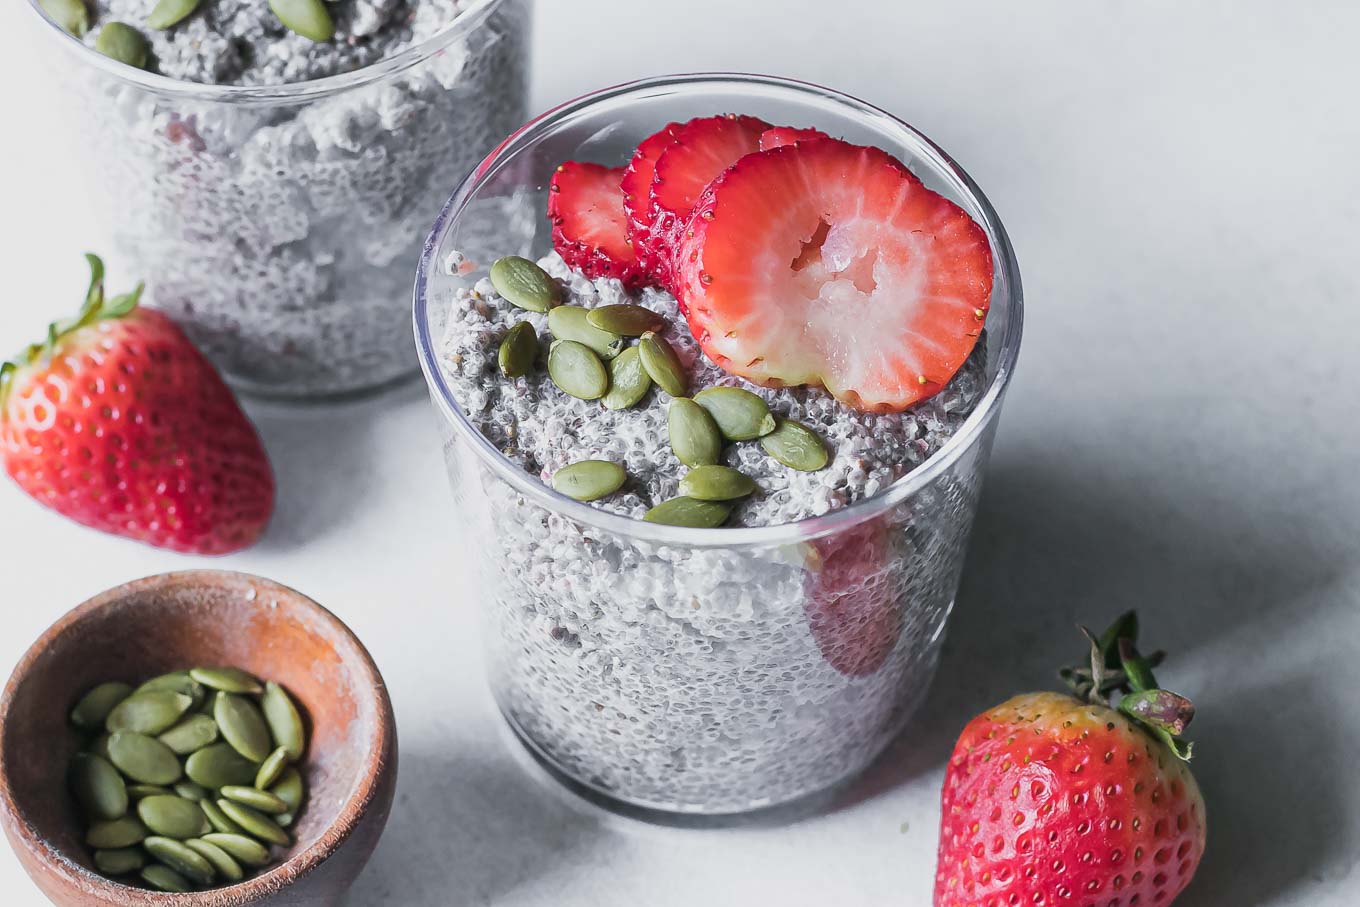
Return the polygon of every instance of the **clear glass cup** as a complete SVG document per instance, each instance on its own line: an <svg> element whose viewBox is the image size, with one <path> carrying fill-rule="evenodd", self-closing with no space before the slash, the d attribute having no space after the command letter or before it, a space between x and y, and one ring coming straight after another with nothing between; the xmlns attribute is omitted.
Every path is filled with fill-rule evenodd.
<svg viewBox="0 0 1360 907"><path fill-rule="evenodd" d="M54 47L50 53L74 147L83 148L89 210L113 234L119 269L145 277L150 301L172 314L236 387L255 394L291 398L335 396L371 389L416 373L407 318L411 268L440 201L526 114L531 0L484 0L468 8L437 35L386 60L348 73L281 86L210 85L167 78L109 60L50 22L34 0L31 4Z"/></svg>
<svg viewBox="0 0 1360 907"><path fill-rule="evenodd" d="M862 770L902 729L927 692L960 577L983 474L1021 337L1022 289L1012 248L993 208L965 173L933 143L903 122L858 100L816 86L758 75L715 74L662 77L605 90L561 106L524 126L483 162L450 199L425 245L414 294L416 342L439 419L454 498L449 520L478 551L491 690L508 722L530 751L562 779L629 813L722 816L790 803L834 788ZM903 159L933 189L953 199L985 228L995 256L995 283L987 330L986 389L974 411L938 453L875 497L814 519L762 527L691 529L635 521L564 497L508 460L477 430L449 389L439 351L454 291L473 287L496 258L510 253L537 257L550 251L550 226L543 215L547 181L558 162L570 159L622 162L639 141L665 124L731 110L876 145Z"/></svg>

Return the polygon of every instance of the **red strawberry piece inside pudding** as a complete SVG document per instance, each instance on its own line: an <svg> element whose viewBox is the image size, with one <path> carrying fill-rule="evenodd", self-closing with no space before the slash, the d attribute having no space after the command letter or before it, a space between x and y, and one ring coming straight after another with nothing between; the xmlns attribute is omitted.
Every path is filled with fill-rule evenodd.
<svg viewBox="0 0 1360 907"><path fill-rule="evenodd" d="M803 141L809 141L818 139L829 138L827 134L817 129L780 126L771 128L761 135L759 142L760 150L765 151Z"/></svg>
<svg viewBox="0 0 1360 907"><path fill-rule="evenodd" d="M660 244L660 238L653 233L653 210L651 198L651 189L657 161L668 146L674 142L676 132L682 128L681 124L671 123L639 144L633 155L621 181L629 238L640 264L646 269L654 282L661 286L664 282L669 250Z"/></svg>
<svg viewBox="0 0 1360 907"><path fill-rule="evenodd" d="M567 263L592 279L607 277L619 278L627 287L634 288L648 283L647 272L639 261L629 240L623 193L619 185L624 174L624 168L609 168L593 163L569 161L558 166L550 182L548 200L548 215L552 225L552 245Z"/></svg>

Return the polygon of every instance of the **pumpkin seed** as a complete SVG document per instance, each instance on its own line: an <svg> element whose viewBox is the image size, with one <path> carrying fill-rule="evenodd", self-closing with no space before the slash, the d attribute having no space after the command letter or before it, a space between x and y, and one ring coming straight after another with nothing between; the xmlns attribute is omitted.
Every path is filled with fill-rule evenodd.
<svg viewBox="0 0 1360 907"><path fill-rule="evenodd" d="M185 846L196 852L211 864L216 873L228 882L238 882L244 878L244 872L239 863L219 846L200 838L185 840Z"/></svg>
<svg viewBox="0 0 1360 907"><path fill-rule="evenodd" d="M261 682L251 674L236 668L226 667L216 667L214 668L194 668L189 671L190 678L211 689L230 693L247 694L259 694L264 690Z"/></svg>
<svg viewBox="0 0 1360 907"><path fill-rule="evenodd" d="M537 335L532 324L522 321L514 325L506 334L498 347L498 365L501 372L506 378L515 378L528 374L532 369L539 352Z"/></svg>
<svg viewBox="0 0 1360 907"><path fill-rule="evenodd" d="M59 26L69 33L78 37L83 37L89 29L89 12L83 0L40 0L40 6L49 17Z"/></svg>
<svg viewBox="0 0 1360 907"><path fill-rule="evenodd" d="M603 460L583 460L561 468L552 475L552 485L555 490L578 501L593 501L611 494L619 489L627 478L623 468L615 463Z"/></svg>
<svg viewBox="0 0 1360 907"><path fill-rule="evenodd" d="M145 859L141 851L134 847L95 850L93 857L95 865L102 873L112 876L122 875L140 869L145 863Z"/></svg>
<svg viewBox="0 0 1360 907"><path fill-rule="evenodd" d="M678 459L687 466L694 467L715 464L721 454L722 438L715 422L706 410L689 398L677 397L669 405L667 419L670 445Z"/></svg>
<svg viewBox="0 0 1360 907"><path fill-rule="evenodd" d="M587 318L591 325L603 331L626 336L639 336L648 332L659 332L667 326L666 320L659 314L641 306L630 304L613 304L595 308L588 311Z"/></svg>
<svg viewBox="0 0 1360 907"><path fill-rule="evenodd" d="M144 683L134 691L134 695L149 692L176 692L191 696L194 701L196 707L206 699L206 692L202 685L193 680L186 671L178 671L157 676Z"/></svg>
<svg viewBox="0 0 1360 907"><path fill-rule="evenodd" d="M602 359L609 360L620 354L627 344L624 338L618 334L599 329L589 322L587 310L580 306L564 305L552 309L548 314L548 328L556 340L577 342L588 347Z"/></svg>
<svg viewBox="0 0 1360 907"><path fill-rule="evenodd" d="M692 528L716 528L726 521L731 512L731 506L718 502L702 501L686 497L677 497L657 505L649 510L644 516L645 521Z"/></svg>
<svg viewBox="0 0 1360 907"><path fill-rule="evenodd" d="M113 59L138 69L144 69L147 61L149 46L145 37L138 31L125 23L114 21L102 26L95 42L95 50Z"/></svg>
<svg viewBox="0 0 1360 907"><path fill-rule="evenodd" d="M727 501L745 497L753 493L757 487L755 481L738 470L730 467L719 465L704 465L691 470L681 479L679 487L681 495L703 501Z"/></svg>
<svg viewBox="0 0 1360 907"><path fill-rule="evenodd" d="M133 732L116 732L111 735L109 742L109 752L113 765L126 776L135 781L148 784L165 785L172 784L182 776L182 768L176 754L156 738Z"/></svg>
<svg viewBox="0 0 1360 907"><path fill-rule="evenodd" d="M297 707L287 692L278 683L268 682L265 687L265 692L261 700L261 707L274 743L287 751L289 761L296 761L301 758L305 749L305 728Z"/></svg>
<svg viewBox="0 0 1360 907"><path fill-rule="evenodd" d="M289 812L289 805L272 793L252 787L228 785L222 788L220 792L222 796L237 803L243 804L260 812L275 815Z"/></svg>
<svg viewBox="0 0 1360 907"><path fill-rule="evenodd" d="M125 781L113 764L96 754L80 753L73 756L68 773L68 784L77 800L88 814L98 819L111 820L124 816L130 803Z"/></svg>
<svg viewBox="0 0 1360 907"><path fill-rule="evenodd" d="M87 830L85 839L87 844L96 849L118 849L130 847L140 843L148 832L139 820L131 816L125 816L114 820L93 823Z"/></svg>
<svg viewBox="0 0 1360 907"><path fill-rule="evenodd" d="M755 393L738 387L723 386L705 389L694 396L694 400L706 409L713 417L724 437L731 441L742 441L755 439L773 432L777 426L776 419L770 412L766 401Z"/></svg>
<svg viewBox="0 0 1360 907"><path fill-rule="evenodd" d="M197 7L201 0L160 0L149 15L147 21L148 27L159 30L168 29L190 15Z"/></svg>
<svg viewBox="0 0 1360 907"><path fill-rule="evenodd" d="M290 812L296 813L300 809L304 794L304 787L302 777L296 768L288 767L283 773L278 781L269 791L288 805Z"/></svg>
<svg viewBox="0 0 1360 907"><path fill-rule="evenodd" d="M609 379L609 391L600 399L604 406L612 410L621 410L630 408L635 405L644 397L651 386L652 382L641 362L639 351L637 347L628 347L608 363Z"/></svg>
<svg viewBox="0 0 1360 907"><path fill-rule="evenodd" d="M273 817L276 824L283 828L287 828L294 822L295 818L294 814L290 812L277 815Z"/></svg>
<svg viewBox="0 0 1360 907"><path fill-rule="evenodd" d="M642 363L649 377L672 397L682 397L686 395L687 383L684 367L674 349L665 339L654 333L650 332L643 334L638 347Z"/></svg>
<svg viewBox="0 0 1360 907"><path fill-rule="evenodd" d="M148 796L137 803L137 813L143 824L154 834L177 839L195 837L208 833L211 828L204 813L196 802L177 796Z"/></svg>
<svg viewBox="0 0 1360 907"><path fill-rule="evenodd" d="M188 755L216 741L219 735L217 724L212 717L194 712L169 729L158 735L158 739L178 755Z"/></svg>
<svg viewBox="0 0 1360 907"><path fill-rule="evenodd" d="M534 262L518 256L507 256L496 261L492 266L489 274L492 285L501 296L519 308L536 313L546 313L556 304L560 297L559 287L546 272Z"/></svg>
<svg viewBox="0 0 1360 907"><path fill-rule="evenodd" d="M197 803L204 800L211 794L209 790L191 781L186 780L182 780L173 785L173 790L174 794L184 799Z"/></svg>
<svg viewBox="0 0 1360 907"><path fill-rule="evenodd" d="M233 821L239 825L250 835L270 843L286 846L291 842L288 834L284 831L265 814L243 804L225 798L216 800L217 806Z"/></svg>
<svg viewBox="0 0 1360 907"><path fill-rule="evenodd" d="M168 796L175 792L170 789L160 785L135 783L127 785L127 790L129 797L133 800L138 800L152 796Z"/></svg>
<svg viewBox="0 0 1360 907"><path fill-rule="evenodd" d="M238 753L257 764L267 758L273 748L270 737L270 731L260 710L253 702L241 696L229 693L219 692L216 696L214 716L222 736Z"/></svg>
<svg viewBox="0 0 1360 907"><path fill-rule="evenodd" d="M557 340L550 346L547 364L549 375L555 385L565 393L581 399L590 400L597 399L604 395L608 387L608 374L602 362L590 348L578 342L567 340Z"/></svg>
<svg viewBox="0 0 1360 907"><path fill-rule="evenodd" d="M151 856L187 878L202 885L210 884L216 876L211 864L200 854L179 841L166 837L152 836L143 840L143 847Z"/></svg>
<svg viewBox="0 0 1360 907"><path fill-rule="evenodd" d="M254 787L260 790L266 790L278 780L288 764L289 756L287 748L279 745L261 765L254 780Z"/></svg>
<svg viewBox="0 0 1360 907"><path fill-rule="evenodd" d="M217 846L242 863L254 867L263 866L269 862L269 850L258 842L242 834L230 833L211 833L201 837L201 839Z"/></svg>
<svg viewBox="0 0 1360 907"><path fill-rule="evenodd" d="M172 727L193 704L192 697L183 693L167 691L151 691L132 694L114 707L106 718L106 729L110 732L127 731L150 735L156 735Z"/></svg>
<svg viewBox="0 0 1360 907"><path fill-rule="evenodd" d="M782 464L801 471L818 471L829 463L829 455L820 437L806 426L791 420L779 419L777 429L759 440L767 454Z"/></svg>
<svg viewBox="0 0 1360 907"><path fill-rule="evenodd" d="M128 684L113 682L98 685L85 694L73 708L70 717L71 722L78 727L89 730L102 729L110 712L132 693L132 687Z"/></svg>
<svg viewBox="0 0 1360 907"><path fill-rule="evenodd" d="M99 756L109 762L108 745L109 735L106 731L94 738L86 748L86 752Z"/></svg>
<svg viewBox="0 0 1360 907"><path fill-rule="evenodd" d="M192 781L209 789L217 789L230 784L251 784L258 770L258 765L242 756L227 743L217 743L204 748L190 755L185 764L185 772Z"/></svg>
<svg viewBox="0 0 1360 907"><path fill-rule="evenodd" d="M187 879L167 866L153 863L143 868L140 873L140 878L154 889L165 892L178 893L184 893L192 891L191 885Z"/></svg>
<svg viewBox="0 0 1360 907"><path fill-rule="evenodd" d="M335 35L333 22L322 0L269 0L269 6L281 23L290 30L317 43L329 41Z"/></svg>
<svg viewBox="0 0 1360 907"><path fill-rule="evenodd" d="M214 830L219 833L235 834L244 835L244 830L224 814L211 799L205 799L198 804Z"/></svg>

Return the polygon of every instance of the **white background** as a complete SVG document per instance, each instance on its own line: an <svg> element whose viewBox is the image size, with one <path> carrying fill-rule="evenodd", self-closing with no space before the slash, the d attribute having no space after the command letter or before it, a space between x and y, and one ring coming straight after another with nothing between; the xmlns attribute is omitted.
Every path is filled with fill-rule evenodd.
<svg viewBox="0 0 1360 907"><path fill-rule="evenodd" d="M787 827L700 832L654 829L597 814L524 770L503 738L483 686L463 558L478 555L450 507L431 411L416 385L372 401L309 409L250 405L276 465L282 497L274 526L259 547L212 565L259 572L303 589L343 616L371 648L392 689L403 739L399 802L379 851L349 900L353 905L929 904L942 763L957 731L974 712L1017 691L1051 685L1050 669L1077 652L1073 621L1101 622L1132 605L1143 609L1150 643L1174 650L1162 680L1198 699L1196 770L1209 800L1210 853L1183 905L1354 905L1360 844L1360 783L1353 768L1360 723L1360 486L1355 478L1360 425L1360 125L1356 99L1360 6L1346 2L953 2L758 0L543 0L536 27L535 109L606 84L665 71L738 69L779 73L833 85L892 109L942 143L987 191L1010 229L1024 272L1030 314L1020 370L1009 399L941 675L924 716L839 810ZM92 156L59 143L42 55L24 0L0 4L2 272L0 347L16 349L77 303L85 285L81 252L110 245L83 213L76 175ZM0 480L0 678L48 623L91 594L139 575L208 564L94 534L46 513ZM0 849L0 904L19 907L43 903L8 852ZM110 261L113 288L136 280Z"/></svg>

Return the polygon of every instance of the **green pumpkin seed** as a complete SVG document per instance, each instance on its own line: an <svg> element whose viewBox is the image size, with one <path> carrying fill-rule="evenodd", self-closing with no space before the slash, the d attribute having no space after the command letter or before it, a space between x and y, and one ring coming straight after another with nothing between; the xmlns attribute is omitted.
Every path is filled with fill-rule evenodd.
<svg viewBox="0 0 1360 907"><path fill-rule="evenodd" d="M94 754L80 753L73 756L68 773L68 781L70 789L87 814L98 819L111 820L124 816L130 803L125 781L113 764Z"/></svg>
<svg viewBox="0 0 1360 907"><path fill-rule="evenodd" d="M269 853L267 848L258 842L242 834L228 833L210 833L200 838L219 847L235 859L248 866L257 867L265 865L269 862Z"/></svg>
<svg viewBox="0 0 1360 907"><path fill-rule="evenodd" d="M148 58L149 46L147 40L139 31L124 23L113 21L102 26L96 39L94 47L96 51L125 64L140 69L144 69Z"/></svg>
<svg viewBox="0 0 1360 907"><path fill-rule="evenodd" d="M730 515L731 507L725 503L704 501L686 497L677 497L657 505L649 510L644 516L645 521L692 528L715 528L722 525Z"/></svg>
<svg viewBox="0 0 1360 907"><path fill-rule="evenodd" d="M204 800L212 793L207 789L191 781L186 780L182 780L173 785L173 790L174 794L184 799L197 803Z"/></svg>
<svg viewBox="0 0 1360 907"><path fill-rule="evenodd" d="M682 397L686 395L687 381L684 367L674 349L665 339L654 333L649 332L643 334L638 347L642 363L649 377L667 393L673 397Z"/></svg>
<svg viewBox="0 0 1360 907"><path fill-rule="evenodd" d="M577 342L589 348L603 360L610 360L620 354L625 347L626 341L618 334L601 330L590 323L587 310L580 306L564 305L552 309L548 314L548 328L556 340Z"/></svg>
<svg viewBox="0 0 1360 907"><path fill-rule="evenodd" d="M765 400L753 392L737 387L722 386L705 389L694 396L694 400L712 415L724 437L731 441L743 441L755 439L773 432L777 426L777 421L771 413Z"/></svg>
<svg viewBox="0 0 1360 907"><path fill-rule="evenodd" d="M160 864L153 863L143 868L140 873L140 878L154 889L165 892L178 893L186 893L192 891L191 883L181 875L168 867Z"/></svg>
<svg viewBox="0 0 1360 907"><path fill-rule="evenodd" d="M283 828L289 827L295 820L294 814L290 812L277 815L273 817L276 824Z"/></svg>
<svg viewBox="0 0 1360 907"><path fill-rule="evenodd" d="M158 739L178 755L188 755L216 741L219 735L217 724L212 717L198 713L193 713L168 730L158 735Z"/></svg>
<svg viewBox="0 0 1360 907"><path fill-rule="evenodd" d="M528 374L532 369L537 359L539 350L537 336L533 326L528 322L518 322L507 332L498 349L498 365L501 372L506 378L515 378Z"/></svg>
<svg viewBox="0 0 1360 907"><path fill-rule="evenodd" d="M96 849L118 849L131 847L140 843L146 836L147 830L139 820L131 816L125 816L114 820L93 823L87 830L85 839L87 844Z"/></svg>
<svg viewBox="0 0 1360 907"><path fill-rule="evenodd" d="M829 455L820 437L806 426L791 420L779 419L776 430L760 439L761 446L768 455L784 465L802 471L818 471L829 463Z"/></svg>
<svg viewBox="0 0 1360 907"><path fill-rule="evenodd" d="M202 885L210 884L215 879L215 872L211 864L200 854L179 841L164 837L152 836L145 839L142 846L152 857L189 879Z"/></svg>
<svg viewBox="0 0 1360 907"><path fill-rule="evenodd" d="M531 312L546 313L560 300L560 289L547 272L532 261L518 256L508 256L493 263L489 274L492 285L500 295L517 307Z"/></svg>
<svg viewBox="0 0 1360 907"><path fill-rule="evenodd" d="M254 781L254 787L260 790L266 790L278 780L288 764L289 756L287 748L279 745L261 765Z"/></svg>
<svg viewBox="0 0 1360 907"><path fill-rule="evenodd" d="M297 708L289 694L278 683L268 682L265 687L265 692L261 700L261 708L274 742L276 746L284 748L287 752L289 761L297 761L303 754L306 745L304 724Z"/></svg>
<svg viewBox="0 0 1360 907"><path fill-rule="evenodd" d="M706 410L689 398L677 397L669 405L667 419L670 445L678 459L687 466L692 467L715 464L721 454L722 438L715 422Z"/></svg>
<svg viewBox="0 0 1360 907"><path fill-rule="evenodd" d="M757 487L754 480L734 468L718 465L704 465L691 470L681 479L679 487L681 495L703 501L728 501L745 497L753 493Z"/></svg>
<svg viewBox="0 0 1360 907"><path fill-rule="evenodd" d="M324 3L320 0L269 0L269 6L281 23L290 30L317 43L329 41L334 35L334 25Z"/></svg>
<svg viewBox="0 0 1360 907"><path fill-rule="evenodd" d="M103 728L110 712L132 693L132 687L127 684L114 682L101 684L95 687L85 694L72 709L70 720L75 726L89 730L97 730Z"/></svg>
<svg viewBox="0 0 1360 907"><path fill-rule="evenodd" d="M96 866L103 874L112 876L123 875L137 870L145 866L145 859L141 851L134 847L96 850L93 857Z"/></svg>
<svg viewBox="0 0 1360 907"><path fill-rule="evenodd" d="M148 27L159 30L168 29L190 15L197 7L201 0L160 0L148 16L147 23Z"/></svg>
<svg viewBox="0 0 1360 907"><path fill-rule="evenodd" d="M40 0L40 6L49 17L59 26L69 33L78 37L83 37L89 29L89 12L83 0Z"/></svg>
<svg viewBox="0 0 1360 907"><path fill-rule="evenodd" d="M284 814L290 810L288 804L272 793L252 787L228 785L222 788L220 792L223 797L235 802L245 805L260 812L272 815Z"/></svg>
<svg viewBox="0 0 1360 907"><path fill-rule="evenodd" d="M621 410L630 408L635 405L644 397L651 386L652 382L642 364L639 352L636 347L628 347L608 363L609 379L609 391L600 399L604 406L612 410Z"/></svg>
<svg viewBox="0 0 1360 907"><path fill-rule="evenodd" d="M591 400L601 398L608 389L608 374L602 362L589 347L577 342L558 340L550 346L547 365L549 375L555 385L564 392L580 399Z"/></svg>
<svg viewBox="0 0 1360 907"><path fill-rule="evenodd" d="M109 762L108 746L109 734L106 732L100 734L91 741L85 751L91 754L99 756Z"/></svg>
<svg viewBox="0 0 1360 907"><path fill-rule="evenodd" d="M225 667L195 668L189 671L190 678L211 689L230 693L247 694L258 694L263 692L263 686L259 680L252 675L237 668Z"/></svg>
<svg viewBox="0 0 1360 907"><path fill-rule="evenodd" d="M225 851L216 845L201 838L185 840L184 845L200 855L211 864L216 873L229 883L241 881L244 877L244 871L238 862Z"/></svg>
<svg viewBox="0 0 1360 907"><path fill-rule="evenodd" d="M602 460L585 460L573 463L558 470L552 475L552 487L560 493L579 501L593 501L613 493L619 489L627 479L623 468L615 463Z"/></svg>
<svg viewBox="0 0 1360 907"><path fill-rule="evenodd" d="M171 789L160 785L135 783L127 785L127 790L129 797L133 800L138 800L152 796L169 796L174 793Z"/></svg>
<svg viewBox="0 0 1360 907"><path fill-rule="evenodd" d="M204 799L198 804L216 833L222 833L244 835L244 830L224 814L211 799Z"/></svg>
<svg viewBox="0 0 1360 907"><path fill-rule="evenodd" d="M296 768L289 767L283 773L278 781L269 791L288 805L290 812L296 813L300 810L304 794L304 785L301 775Z"/></svg>
<svg viewBox="0 0 1360 907"><path fill-rule="evenodd" d="M133 732L117 732L110 735L109 752L113 765L131 780L148 784L165 785L172 784L182 776L182 769L176 754L156 738Z"/></svg>
<svg viewBox="0 0 1360 907"><path fill-rule="evenodd" d="M192 781L209 789L217 789L230 784L242 785L252 783L259 766L241 755L227 743L217 743L204 748L190 755L185 764L185 772Z"/></svg>
<svg viewBox="0 0 1360 907"><path fill-rule="evenodd" d="M270 843L286 846L291 842L288 834L284 831L265 814L243 804L225 798L216 800L217 806L233 821L239 825L250 835Z"/></svg>
<svg viewBox="0 0 1360 907"><path fill-rule="evenodd" d="M257 764L267 758L273 748L269 729L259 708L250 700L234 694L219 692L216 696L214 716L222 736L238 753Z"/></svg>
<svg viewBox="0 0 1360 907"><path fill-rule="evenodd" d="M137 803L137 813L143 824L154 834L177 839L186 839L208 833L211 829L206 817L198 803L174 795L146 797Z"/></svg>
<svg viewBox="0 0 1360 907"><path fill-rule="evenodd" d="M588 311L587 318L591 325L603 331L626 336L640 336L645 333L662 331L668 324L660 314L641 306L630 304L614 304L598 307Z"/></svg>
<svg viewBox="0 0 1360 907"><path fill-rule="evenodd" d="M174 726L193 704L193 700L188 694L166 691L152 691L133 694L116 705L107 716L105 724L109 732L127 731L150 735L156 735Z"/></svg>
<svg viewBox="0 0 1360 907"><path fill-rule="evenodd" d="M197 707L206 700L206 692L203 686L192 679L186 671L178 671L157 676L145 682L134 691L134 695L149 692L177 692L191 697Z"/></svg>

